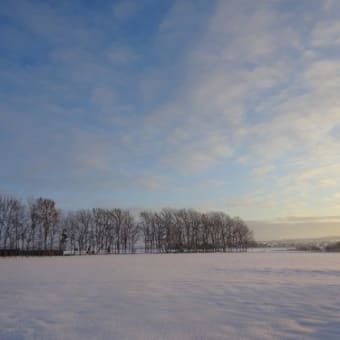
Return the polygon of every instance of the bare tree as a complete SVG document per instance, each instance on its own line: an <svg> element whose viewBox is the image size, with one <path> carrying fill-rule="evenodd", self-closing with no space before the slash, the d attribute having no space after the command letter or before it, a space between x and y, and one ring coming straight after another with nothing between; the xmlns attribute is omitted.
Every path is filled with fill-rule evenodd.
<svg viewBox="0 0 340 340"><path fill-rule="evenodd" d="M16 198L0 195L0 248L44 250L56 248L60 250L70 250L79 254L85 253L135 253L139 236L143 236L145 253L154 252L161 252L236 251L247 251L249 244L253 243L253 234L243 220L238 217L232 218L223 212L214 212L202 213L192 209L177 209L165 208L157 212L149 211L142 211L137 221L129 210L96 208L91 210L79 210L65 214L58 210L53 200L46 198L31 199L25 206Z"/></svg>
<svg viewBox="0 0 340 340"><path fill-rule="evenodd" d="M24 229L24 207L19 200L13 197L5 196L0 196L0 248L2 243L3 249L9 248L14 249L18 249L20 244L19 244L23 237L22 233Z"/></svg>
<svg viewBox="0 0 340 340"><path fill-rule="evenodd" d="M52 235L50 243L50 247L53 248L53 238L56 225L58 221L58 212L56 208L55 203L53 200L45 198L38 198L31 206L31 217L33 229L38 228L39 236L38 244L38 248L47 250L47 244L48 236Z"/></svg>

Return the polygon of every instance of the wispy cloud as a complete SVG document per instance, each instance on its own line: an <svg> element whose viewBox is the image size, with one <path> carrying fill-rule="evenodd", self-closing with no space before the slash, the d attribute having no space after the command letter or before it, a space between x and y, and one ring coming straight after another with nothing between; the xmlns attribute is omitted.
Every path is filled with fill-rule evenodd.
<svg viewBox="0 0 340 340"><path fill-rule="evenodd" d="M164 3L126 0L83 6L22 1L2 1L0 11L5 20L1 21L0 114L0 153L4 155L0 185L7 191L48 194L57 191L61 197L71 196L71 189L102 202L102 195L112 202L137 205L130 197L144 198L148 205L159 204L159 192L168 192L162 199L163 204L173 204L181 187L180 200L188 205L222 207L232 214L254 219L294 215L306 216L310 215L333 216L339 208L339 138L340 112L339 3L335 1L314 2L303 0L293 4L282 1L172 1ZM125 195L120 189L124 184L127 188Z"/></svg>
<svg viewBox="0 0 340 340"><path fill-rule="evenodd" d="M261 166L256 168L252 170L252 175L256 177L261 177L265 176L274 171L275 167L271 165L264 165L266 166Z"/></svg>

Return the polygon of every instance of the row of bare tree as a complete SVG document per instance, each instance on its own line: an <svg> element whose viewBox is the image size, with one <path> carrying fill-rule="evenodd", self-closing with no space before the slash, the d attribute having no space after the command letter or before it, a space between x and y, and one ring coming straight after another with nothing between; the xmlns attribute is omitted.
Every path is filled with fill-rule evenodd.
<svg viewBox="0 0 340 340"><path fill-rule="evenodd" d="M195 210L177 209L164 209L158 212L146 211L141 212L136 220L129 210L115 209L83 209L73 212L65 213L58 209L54 201L46 198L30 199L26 204L14 197L0 195L0 249L41 250L53 249L66 250L71 252L96 254L105 253L136 253L136 244L140 241L146 253L155 252L169 252L228 251L236 250L246 251L249 244L253 239L252 233L240 218L232 218L221 212L201 213Z"/></svg>
<svg viewBox="0 0 340 340"><path fill-rule="evenodd" d="M164 209L159 212L149 212L145 211L140 214L140 223L144 239L145 252L170 252L174 250L182 252L187 251L196 252L201 251L205 252L210 251L234 251L232 250L246 251L251 242L253 242L253 234L248 228L246 224L239 218L232 218L222 212L201 213L192 209Z"/></svg>
<svg viewBox="0 0 340 340"><path fill-rule="evenodd" d="M90 253L135 253L135 246L138 239L139 227L131 213L127 210L115 209L84 209L65 214L56 208L54 200L44 198L30 199L26 205L16 198L0 195L0 249L20 249L24 250L39 249L45 250L50 249L58 249L76 251L80 254L85 252Z"/></svg>

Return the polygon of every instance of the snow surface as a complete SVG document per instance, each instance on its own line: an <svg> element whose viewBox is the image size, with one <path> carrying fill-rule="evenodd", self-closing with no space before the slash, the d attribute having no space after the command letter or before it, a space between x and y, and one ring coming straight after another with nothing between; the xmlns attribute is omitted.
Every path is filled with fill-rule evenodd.
<svg viewBox="0 0 340 340"><path fill-rule="evenodd" d="M116 255L42 258L0 258L0 339L196 339L340 339L340 254L284 252L250 252L235 254L220 254Z"/></svg>

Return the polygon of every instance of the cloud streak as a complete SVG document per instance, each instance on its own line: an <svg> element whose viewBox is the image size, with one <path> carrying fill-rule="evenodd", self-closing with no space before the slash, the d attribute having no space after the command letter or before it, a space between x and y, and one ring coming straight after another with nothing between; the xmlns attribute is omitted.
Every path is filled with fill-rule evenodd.
<svg viewBox="0 0 340 340"><path fill-rule="evenodd" d="M2 1L0 12L5 19L1 23L2 52L1 57L0 151L4 158L0 173L0 185L5 190L20 194L57 194L59 198L72 197L71 189L83 193L76 198L80 207L82 202L81 196L93 196L93 201L121 202L124 206L136 206L136 199L144 199L147 205L172 204L178 200L193 206L209 205L249 219L268 219L289 215L312 216L333 216L340 207L339 148L340 105L339 14L337 1L314 2L304 0L295 5L282 1L171 1L161 5L146 1L125 1L97 4L89 8L74 4L54 4L23 1ZM92 205L89 198L84 204Z"/></svg>

